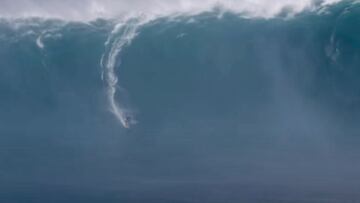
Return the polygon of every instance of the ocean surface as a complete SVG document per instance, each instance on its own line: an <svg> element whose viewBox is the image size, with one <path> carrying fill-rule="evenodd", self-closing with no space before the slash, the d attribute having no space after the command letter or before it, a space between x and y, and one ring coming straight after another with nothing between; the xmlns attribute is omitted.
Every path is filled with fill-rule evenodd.
<svg viewBox="0 0 360 203"><path fill-rule="evenodd" d="M317 10L305 10L291 17L286 9L277 16L271 18L249 17L224 11L220 8L194 15L181 15L148 20L141 16L125 20L101 19L85 22L40 18L0 18L0 203L249 203L360 203L360 5L353 1L343 1Z"/></svg>

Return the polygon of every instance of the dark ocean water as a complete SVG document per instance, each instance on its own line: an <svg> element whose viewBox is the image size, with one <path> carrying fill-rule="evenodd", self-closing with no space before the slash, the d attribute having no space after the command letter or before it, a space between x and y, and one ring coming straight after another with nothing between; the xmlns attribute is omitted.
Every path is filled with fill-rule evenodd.
<svg viewBox="0 0 360 203"><path fill-rule="evenodd" d="M343 1L319 12L307 11L286 19L287 11L272 19L245 18L231 13L208 12L200 15L158 19L139 25L141 20L133 19L122 25L113 20L98 20L88 23L38 19L0 19L0 203L7 203L169 203L211 203L292 202L297 203L360 202L360 6L350 1Z"/></svg>

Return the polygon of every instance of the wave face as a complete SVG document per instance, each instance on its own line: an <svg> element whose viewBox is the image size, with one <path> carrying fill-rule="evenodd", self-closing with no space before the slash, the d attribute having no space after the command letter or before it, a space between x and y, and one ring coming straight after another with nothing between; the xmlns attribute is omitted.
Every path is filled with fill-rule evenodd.
<svg viewBox="0 0 360 203"><path fill-rule="evenodd" d="M304 11L288 19L286 10L274 19L246 18L230 12L206 12L193 16L163 17L149 21L142 17L121 21L100 19L87 23L35 18L24 19L0 20L0 199L7 203L28 202L198 202L348 202L359 200L359 163L360 81L360 6L352 1L343 1L318 11Z"/></svg>

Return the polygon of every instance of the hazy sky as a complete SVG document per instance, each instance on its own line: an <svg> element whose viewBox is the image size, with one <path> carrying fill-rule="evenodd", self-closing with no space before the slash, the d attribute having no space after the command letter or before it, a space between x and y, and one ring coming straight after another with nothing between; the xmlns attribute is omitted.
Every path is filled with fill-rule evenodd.
<svg viewBox="0 0 360 203"><path fill-rule="evenodd" d="M100 17L112 17L127 14L136 14L141 13L149 15L168 15L179 12L181 13L186 12L195 13L210 9L216 6L238 12L246 12L253 16L270 17L279 12L285 7L290 7L296 12L311 7L313 0L225 0L75 0L0 0L0 16L4 17L25 17L30 16L53 17L62 18L70 20L89 20ZM325 3L332 3L340 0L325 0Z"/></svg>

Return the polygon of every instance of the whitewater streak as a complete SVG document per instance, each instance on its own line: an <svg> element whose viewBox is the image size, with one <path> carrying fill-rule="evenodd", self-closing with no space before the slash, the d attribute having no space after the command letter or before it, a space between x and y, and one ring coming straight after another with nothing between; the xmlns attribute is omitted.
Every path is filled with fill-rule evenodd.
<svg viewBox="0 0 360 203"><path fill-rule="evenodd" d="M107 86L107 97L110 104L110 109L111 111L121 123L125 128L129 128L133 125L137 123L133 111L124 105L122 105L121 101L116 100L117 91L123 88L118 84L118 78L116 74L116 65L121 63L121 60L118 58L122 51L125 46L130 45L133 39L137 36L137 32L140 27L147 22L146 20L139 18L137 19L132 19L122 23L116 25L105 43L105 48L106 50L101 59L101 65L103 70L102 77L103 81L105 81ZM122 94L126 94L123 90Z"/></svg>

